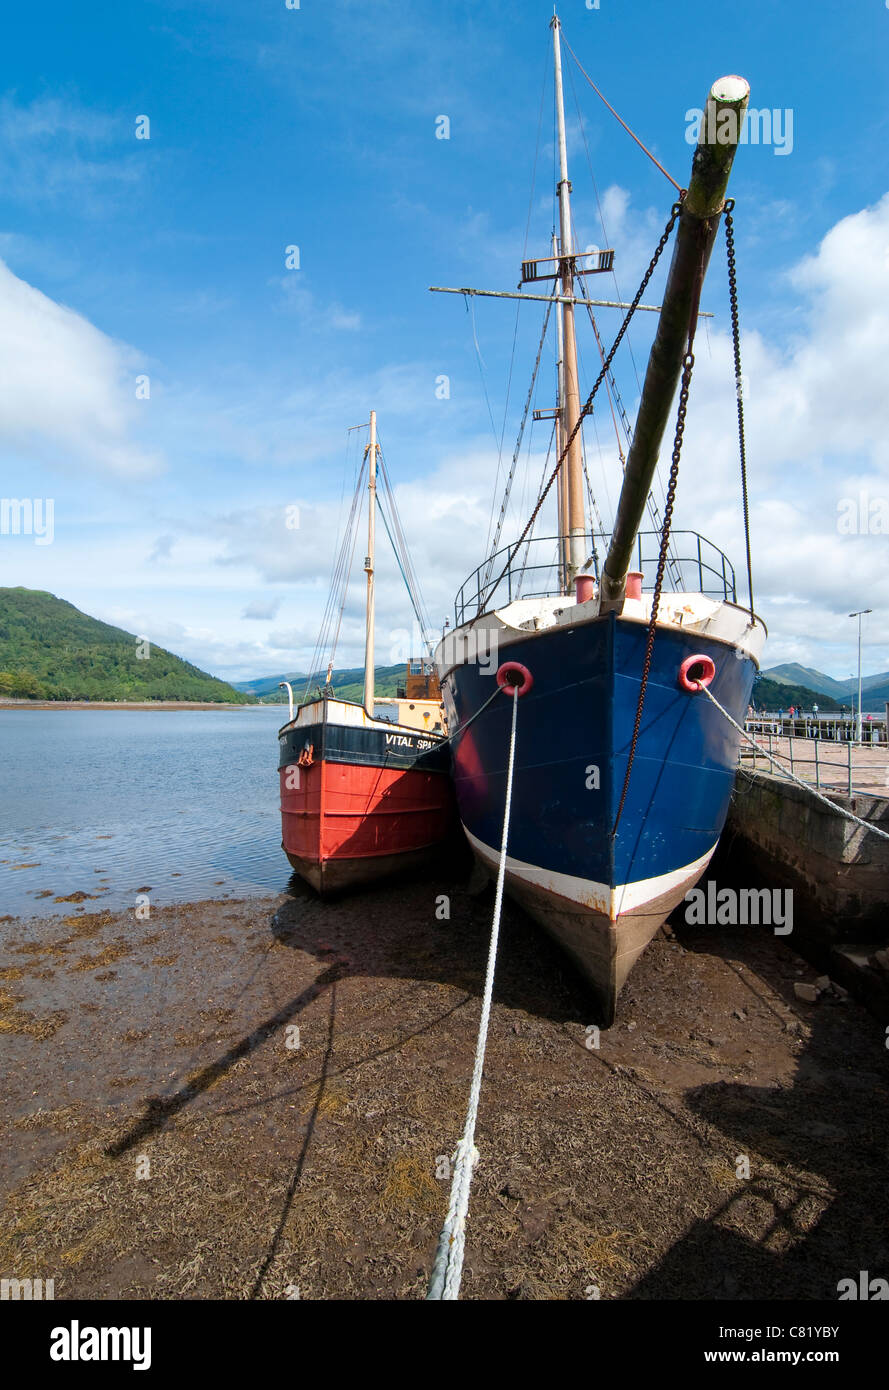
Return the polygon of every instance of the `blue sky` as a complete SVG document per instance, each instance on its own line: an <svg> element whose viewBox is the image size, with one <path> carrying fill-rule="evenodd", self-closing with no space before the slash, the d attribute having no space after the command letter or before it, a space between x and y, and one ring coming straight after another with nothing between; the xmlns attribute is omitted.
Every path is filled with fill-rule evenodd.
<svg viewBox="0 0 889 1390"><path fill-rule="evenodd" d="M0 535L0 583L45 588L234 680L299 667L309 659L325 596L344 488L356 461L346 431L377 409L382 440L434 620L443 620L459 582L484 556L502 432L509 460L540 331L543 311L475 301L475 335L462 298L428 294L430 283L514 289L523 253L547 255L553 216L552 84L547 4L302 0L300 5L192 0L73 6L52 1L8 15L0 71L0 457L3 496L54 498L54 542ZM889 669L889 538L873 522L889 492L883 384L889 323L889 176L886 168L889 11L883 3L716 6L573 0L560 11L566 40L611 101L681 183L690 165L686 115L726 71L748 77L753 108L792 113L792 142L741 147L733 173L751 449L755 583L772 638L765 664L797 659L843 677L855 668L853 608L874 607L865 629L865 670ZM591 168L623 296L631 295L671 206L674 191L619 128L565 54L566 96L577 242L603 244ZM704 299L715 314L700 345L676 523L702 530L742 561L724 261L718 247ZM619 485L614 436L606 413L587 434L592 483L607 525ZM632 418L653 324L635 323L617 378ZM380 577L381 661L410 617L392 571ZM543 465L547 437L537 428L505 538L518 533ZM362 648L359 570L336 662L353 664ZM861 497L870 524L839 532L841 504ZM597 364L588 326L580 344L583 379L590 384ZM554 389L549 355L534 403L548 406ZM301 507L298 533L282 521L291 504ZM599 328L608 339L618 318L603 309ZM151 139L136 139L137 117L149 116ZM450 139L435 139L439 115L450 119ZM299 271L284 267L290 245L299 246ZM138 376L150 378L150 399L136 399ZM435 398L440 375L450 378L450 399ZM613 298L613 281L589 283ZM514 333L515 365L504 417Z"/></svg>

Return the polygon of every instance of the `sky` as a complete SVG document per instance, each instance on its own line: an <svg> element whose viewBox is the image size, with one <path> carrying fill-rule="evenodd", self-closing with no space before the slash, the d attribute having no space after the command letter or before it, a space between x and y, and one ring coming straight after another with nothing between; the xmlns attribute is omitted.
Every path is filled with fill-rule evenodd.
<svg viewBox="0 0 889 1390"><path fill-rule="evenodd" d="M456 589L485 558L537 353L545 306L428 293L430 285L516 290L523 256L548 256L555 212L551 4L497 0L147 0L77 5L46 0L8 12L0 61L0 497L52 500L52 535L0 533L0 584L44 589L233 681L307 668L315 645L335 556L371 409L434 628L451 616ZM889 166L889 7L883 1L669 5L646 0L567 0L559 12L565 39L590 77L680 185L690 173L692 120L716 77L737 72L748 79L760 138L739 148L733 172L755 602L770 631L764 666L795 660L842 679L857 670L857 609L863 609L863 670L889 670ZM576 244L614 247L616 275L587 278L592 297L631 298L669 214L676 191L619 126L565 52L565 93ZM709 272L679 481L674 527L702 532L734 560L743 599L743 537L725 253L720 236ZM402 660L413 618L396 567L380 539L377 662ZM585 436L591 488L607 530L619 489L620 465L611 413L603 399ZM535 499L550 442L547 424L526 430L501 545L519 535ZM615 366L618 389L632 422L656 317L637 314ZM359 542L335 664L360 665L364 642L363 542ZM532 403L547 410L556 394L552 334L547 337ZM583 395L599 369L591 325L577 320ZM606 344L620 325L616 310L597 311ZM658 271L645 299L656 304L664 278Z"/></svg>

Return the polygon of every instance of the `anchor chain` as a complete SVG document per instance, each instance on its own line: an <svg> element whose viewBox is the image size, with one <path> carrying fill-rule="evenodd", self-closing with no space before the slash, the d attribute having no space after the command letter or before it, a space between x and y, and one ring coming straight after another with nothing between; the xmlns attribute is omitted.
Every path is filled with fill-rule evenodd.
<svg viewBox="0 0 889 1390"><path fill-rule="evenodd" d="M641 726L642 714L651 665L659 605L668 551L669 537L675 497L691 379L694 363L694 354L689 350L684 357L676 425L656 578L654 589L633 732L620 801L611 834L614 839L624 809ZM690 336L693 341L693 328Z"/></svg>
<svg viewBox="0 0 889 1390"><path fill-rule="evenodd" d="M733 223L732 215L736 201L730 198L725 201L724 213L734 360L737 403L740 460L749 604L751 621L755 620L753 596L748 495L743 397L743 381L741 363L739 321Z"/></svg>

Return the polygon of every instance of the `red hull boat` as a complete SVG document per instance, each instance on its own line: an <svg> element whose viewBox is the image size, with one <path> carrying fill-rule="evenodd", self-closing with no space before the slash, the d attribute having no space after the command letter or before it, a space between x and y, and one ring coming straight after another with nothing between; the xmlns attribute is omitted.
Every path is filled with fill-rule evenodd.
<svg viewBox="0 0 889 1390"><path fill-rule="evenodd" d="M374 520L376 505L376 418L372 412L366 456L369 496L365 673L363 703L336 698L330 683L333 661L328 666L327 685L294 713L291 693L290 720L279 731L279 769L283 848L293 868L319 893L328 893L362 885L427 862L457 824L440 687L430 660L409 660L405 680L395 697L374 698ZM400 569L414 580L409 593L419 618L419 596L397 513L387 519L387 530L401 539ZM390 513L395 513L394 496L383 471ZM341 584L348 583L348 564L337 563ZM330 603L328 612L342 611L345 588L340 603ZM363 478L359 475L353 511L354 518ZM348 553L349 533L343 538L343 559Z"/></svg>
<svg viewBox="0 0 889 1390"><path fill-rule="evenodd" d="M428 861L454 824L454 807L446 743L440 736L386 720L369 718L362 706L327 697L302 707L295 720L281 728L279 767L283 847L292 866L320 893L335 892L367 883Z"/></svg>

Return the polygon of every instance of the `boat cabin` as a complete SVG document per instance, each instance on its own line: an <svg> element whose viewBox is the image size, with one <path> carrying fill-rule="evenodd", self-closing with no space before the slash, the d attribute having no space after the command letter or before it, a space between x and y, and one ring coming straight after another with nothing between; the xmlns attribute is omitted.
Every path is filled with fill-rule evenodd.
<svg viewBox="0 0 889 1390"><path fill-rule="evenodd" d="M404 680L397 685L395 697L380 697L374 700L374 718L440 735L446 731L439 681L432 662L430 658L411 658L406 664Z"/></svg>

